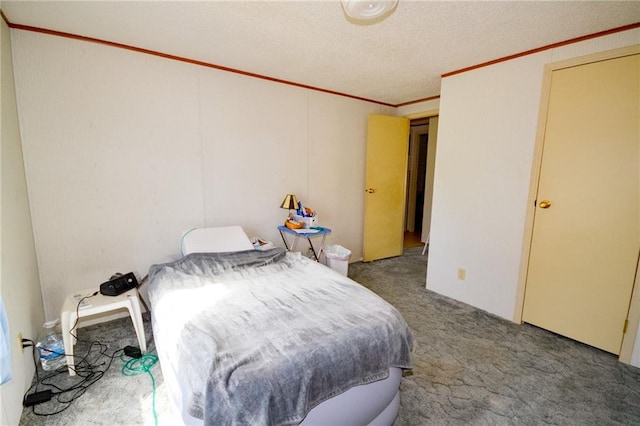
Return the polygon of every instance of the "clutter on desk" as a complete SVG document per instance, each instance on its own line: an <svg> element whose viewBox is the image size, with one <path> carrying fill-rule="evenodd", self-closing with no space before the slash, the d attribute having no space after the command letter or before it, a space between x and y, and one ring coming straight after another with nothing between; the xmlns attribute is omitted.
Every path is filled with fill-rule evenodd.
<svg viewBox="0 0 640 426"><path fill-rule="evenodd" d="M268 250L274 248L275 246L271 241L267 241L262 239L258 237L252 237L251 241L255 249L260 250Z"/></svg>
<svg viewBox="0 0 640 426"><path fill-rule="evenodd" d="M298 230L302 228L303 228L304 224L303 222L295 220L295 218L287 218L285 221L284 225L288 228L294 230Z"/></svg>
<svg viewBox="0 0 640 426"><path fill-rule="evenodd" d="M316 211L310 208L303 205L302 201L298 201L298 208L293 218L296 222L300 222L303 224L303 228L308 229L317 226L318 222L318 217Z"/></svg>
<svg viewBox="0 0 640 426"><path fill-rule="evenodd" d="M288 216L285 220L284 224L287 228L292 229L299 229L303 227L303 223L295 220L294 216L297 214L295 213L299 207L299 203L297 197L293 194L287 194L280 207L289 210Z"/></svg>
<svg viewBox="0 0 640 426"><path fill-rule="evenodd" d="M309 229L318 225L318 219L316 211L306 206L293 194L287 194L280 207L289 210L288 216L284 224L288 229Z"/></svg>

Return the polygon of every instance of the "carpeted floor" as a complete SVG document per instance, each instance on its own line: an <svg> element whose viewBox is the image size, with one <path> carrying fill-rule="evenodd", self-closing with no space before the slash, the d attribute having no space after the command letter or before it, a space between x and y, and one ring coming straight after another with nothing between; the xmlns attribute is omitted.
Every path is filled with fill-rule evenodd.
<svg viewBox="0 0 640 426"><path fill-rule="evenodd" d="M88 360L96 366L90 371L88 369L74 377L70 377L65 369L60 372L45 372L39 370L40 379L52 376L43 382L53 384L61 389L80 386L82 381L81 374L92 381L105 372L103 376L85 390L80 387L77 399L71 403L62 403L57 400L68 401L74 397L75 391L64 393L48 402L23 409L20 426L44 425L154 425L154 412L153 407L155 402L158 425L181 425L180 417L174 411L167 391L164 385L159 363L149 367L149 373L141 372L136 375L125 375L123 368L131 358L121 356L123 348L128 345L139 346L131 320L127 317L109 322L78 329L78 342L74 349L75 354L86 354L94 342L99 341L102 346L98 346L94 343ZM150 355L155 355L150 323L145 319L144 323ZM38 391L53 387L38 385ZM65 410L56 415L45 415L62 409ZM115 357L111 358L100 354L101 351L110 356L115 353ZM128 369L125 374L137 374ZM82 365L77 362L78 369L82 369Z"/></svg>
<svg viewBox="0 0 640 426"><path fill-rule="evenodd" d="M399 309L412 329L415 341L413 355L414 364L413 375L404 378L401 387L401 409L395 425L640 425L640 369L619 363L616 356L529 325L518 325L461 303L425 290L426 258L421 255L421 248L406 250L405 255L368 264L360 263L350 265L350 277L364 284Z"/></svg>
<svg viewBox="0 0 640 426"><path fill-rule="evenodd" d="M406 250L404 256L367 263L354 263L349 266L349 275L387 300L399 309L411 327L414 336L413 373L404 378L401 387L401 408L395 425L534 425L545 424L568 425L640 425L640 369L622 364L612 355L528 325L518 325L425 290L426 257L421 255L422 247ZM134 376L123 375L122 368L126 359L116 356L104 376L69 405L53 401L35 407L36 412L52 412L68 406L66 410L56 415L36 416L30 407L23 411L20 425L154 425L154 398L158 425L175 425L181 422L172 408L158 364ZM91 340L98 340L108 347L103 351L110 354L126 345L136 345L135 334L129 318L79 329L80 341L76 347L76 354L87 352ZM65 373L48 379L62 389L77 382ZM145 322L149 348L153 348L150 323ZM103 356L97 369L106 369L109 359Z"/></svg>

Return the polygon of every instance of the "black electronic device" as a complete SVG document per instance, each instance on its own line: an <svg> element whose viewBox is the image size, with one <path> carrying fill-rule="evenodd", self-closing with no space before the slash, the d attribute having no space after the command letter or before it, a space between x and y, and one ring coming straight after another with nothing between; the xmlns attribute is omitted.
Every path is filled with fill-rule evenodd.
<svg viewBox="0 0 640 426"><path fill-rule="evenodd" d="M108 281L100 285L100 293L107 296L116 296L137 287L138 283L136 278L134 274L132 272L122 275L117 275L113 277Z"/></svg>
<svg viewBox="0 0 640 426"><path fill-rule="evenodd" d="M124 354L132 358L141 358L142 354L140 348L132 346L128 346L124 347Z"/></svg>
<svg viewBox="0 0 640 426"><path fill-rule="evenodd" d="M42 403L51 400L52 396L52 392L49 388L48 390L37 392L30 394L26 395L23 401L23 406L28 407Z"/></svg>

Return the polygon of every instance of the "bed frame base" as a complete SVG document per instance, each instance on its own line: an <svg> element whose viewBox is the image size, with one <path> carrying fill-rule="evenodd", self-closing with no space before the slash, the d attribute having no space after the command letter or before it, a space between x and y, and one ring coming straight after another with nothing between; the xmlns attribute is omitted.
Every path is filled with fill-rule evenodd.
<svg viewBox="0 0 640 426"><path fill-rule="evenodd" d="M391 426L395 420L399 411L400 399L399 387L402 376L402 370L398 368L390 368L390 375L385 379L364 385L356 386L337 396L323 402L311 410L300 425L305 426L325 426L329 424L341 424L369 426ZM203 421L190 416L183 407L179 407L185 425L203 425Z"/></svg>
<svg viewBox="0 0 640 426"><path fill-rule="evenodd" d="M367 425L373 426L392 425L397 416L399 409L399 387L402 376L402 370L398 368L390 368L389 376L385 379L364 385L356 386L337 396L323 402L311 410L300 425L307 426L322 426L330 424Z"/></svg>

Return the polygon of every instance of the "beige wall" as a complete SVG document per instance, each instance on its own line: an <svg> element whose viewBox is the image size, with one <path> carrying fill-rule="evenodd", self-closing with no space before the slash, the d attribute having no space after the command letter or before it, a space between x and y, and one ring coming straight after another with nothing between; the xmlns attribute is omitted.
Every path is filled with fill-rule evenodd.
<svg viewBox="0 0 640 426"><path fill-rule="evenodd" d="M396 115L398 116L407 117L411 119L425 116L425 112L428 116L436 115L440 105L440 98L427 101L420 102L412 104L399 107L396 110Z"/></svg>
<svg viewBox="0 0 640 426"><path fill-rule="evenodd" d="M427 288L513 321L516 310L518 283L532 168L544 65L565 59L635 44L640 40L640 30L636 29L561 47L444 78L442 84L432 220L431 242L427 275ZM457 268L466 268L466 280L457 280Z"/></svg>
<svg viewBox="0 0 640 426"><path fill-rule="evenodd" d="M56 318L65 294L84 288L94 288L115 272L133 271L143 276L151 264L177 257L181 233L194 227L241 224L250 236L256 235L283 245L275 227L282 222L287 212L278 207L286 193L293 193L319 212L320 224L334 229L327 242L340 244L352 250L352 262L361 258L366 121L369 113L394 114L394 109L373 104L95 44L12 29L18 103L30 201L47 319Z"/></svg>
<svg viewBox="0 0 640 426"><path fill-rule="evenodd" d="M32 229L32 225L24 171L16 105L9 29L4 21L0 19L1 31L1 90L2 96L1 121L1 202L0 206L1 218L1 238L0 249L2 261L0 267L1 275L0 288L9 323L13 379L0 387L0 395L2 411L0 424L18 424L22 409L22 396L30 384L34 371L31 348L26 349L22 354L17 341L17 333L22 333L24 337L35 340L44 320L42 299Z"/></svg>

